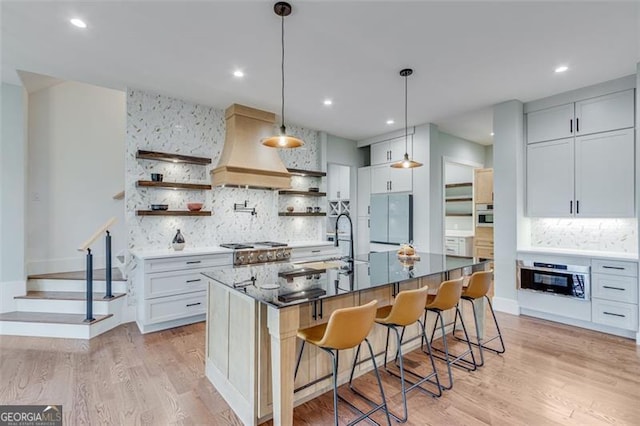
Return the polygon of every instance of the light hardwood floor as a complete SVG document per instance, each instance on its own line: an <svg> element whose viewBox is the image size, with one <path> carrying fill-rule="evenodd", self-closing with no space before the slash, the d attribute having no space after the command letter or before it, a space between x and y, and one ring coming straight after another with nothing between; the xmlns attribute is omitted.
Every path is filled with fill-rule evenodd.
<svg viewBox="0 0 640 426"><path fill-rule="evenodd" d="M90 341L13 337L2 337L0 341L0 404L63 404L64 424L155 425L175 424L240 425L238 419L204 376L204 323L141 336L133 323L119 327ZM640 350L633 341L531 318L498 314L507 345L505 356L486 354L486 365L475 372L454 371L454 388L437 400L414 390L409 395L410 425L557 425L640 424ZM332 423L332 397L327 393L295 409L294 418L296 425L327 425ZM398 380L382 373L392 410L401 410ZM373 375L368 374L356 382L358 387L375 396ZM341 419L348 420L351 413L341 405ZM409 359L419 362L421 354L411 353ZM341 387L341 394L349 396L349 391ZM437 364L444 374L443 364Z"/></svg>

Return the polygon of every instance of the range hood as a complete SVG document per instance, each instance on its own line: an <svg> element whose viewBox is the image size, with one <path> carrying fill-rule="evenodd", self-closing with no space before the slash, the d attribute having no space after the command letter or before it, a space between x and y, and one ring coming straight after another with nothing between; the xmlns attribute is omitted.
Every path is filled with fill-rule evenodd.
<svg viewBox="0 0 640 426"><path fill-rule="evenodd" d="M275 114L237 104L233 104L225 110L226 126L226 131L224 147L218 165L211 172L212 186L234 186L256 188L279 189L286 189L291 188L291 175L282 162L276 149L264 146L259 142L264 138L270 136L274 133Z"/></svg>

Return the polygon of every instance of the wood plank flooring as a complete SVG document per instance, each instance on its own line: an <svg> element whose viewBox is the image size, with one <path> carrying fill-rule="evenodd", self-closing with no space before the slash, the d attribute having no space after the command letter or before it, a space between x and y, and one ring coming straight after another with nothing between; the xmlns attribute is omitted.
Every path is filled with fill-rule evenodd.
<svg viewBox="0 0 640 426"><path fill-rule="evenodd" d="M89 341L3 336L0 340L0 404L64 404L64 425L87 424L156 425L175 424L239 425L239 420L204 376L204 322L142 336L131 322ZM508 350L504 356L486 355L485 366L472 373L454 369L454 388L437 400L419 391L409 392L409 425L561 425L640 424L640 351L634 341L536 319L498 314ZM333 419L332 395L327 393L295 409L294 418L296 425L330 425ZM381 373L392 410L399 411L401 407L398 381L387 374ZM375 379L371 373L357 380L356 386L375 396ZM345 422L353 418L346 407L340 406L341 419ZM415 352L408 356L414 366L419 364L422 354ZM339 392L353 400L344 386ZM439 370L444 374L444 364L438 363Z"/></svg>

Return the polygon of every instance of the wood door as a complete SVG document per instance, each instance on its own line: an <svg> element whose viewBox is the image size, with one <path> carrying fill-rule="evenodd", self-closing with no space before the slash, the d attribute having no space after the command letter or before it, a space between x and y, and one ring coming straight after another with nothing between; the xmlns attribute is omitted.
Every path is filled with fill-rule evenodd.
<svg viewBox="0 0 640 426"><path fill-rule="evenodd" d="M474 202L484 204L493 204L493 169L474 169Z"/></svg>
<svg viewBox="0 0 640 426"><path fill-rule="evenodd" d="M574 104L572 103L527 113L527 143L532 143L560 139L570 137L574 135L575 128L574 115Z"/></svg>
<svg viewBox="0 0 640 426"><path fill-rule="evenodd" d="M620 130L576 138L575 144L576 212L576 217L633 217L635 213L635 177L634 144L634 129Z"/></svg>
<svg viewBox="0 0 640 426"><path fill-rule="evenodd" d="M571 217L575 211L574 192L574 145L573 138L556 141L527 145L527 178L526 182L527 214L532 217Z"/></svg>

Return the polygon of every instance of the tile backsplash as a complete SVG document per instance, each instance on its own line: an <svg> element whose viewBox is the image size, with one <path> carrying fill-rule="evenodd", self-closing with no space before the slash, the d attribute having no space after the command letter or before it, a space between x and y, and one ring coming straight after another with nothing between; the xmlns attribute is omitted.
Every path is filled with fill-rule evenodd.
<svg viewBox="0 0 640 426"><path fill-rule="evenodd" d="M599 251L636 253L638 249L637 220L633 218L617 219L585 219L563 218L536 218L531 220L531 246L542 248L556 248Z"/></svg>
<svg viewBox="0 0 640 426"><path fill-rule="evenodd" d="M210 170L216 167L224 144L225 130L224 110L195 104L161 95L129 88L127 95L127 133L126 137L125 218L128 235L128 249L168 249L177 229L181 230L188 247L205 247L227 242L241 242L267 240L291 241L323 239L325 217L281 217L277 214L288 205L294 205L297 211L317 203L326 211L324 198L316 200L311 197L289 197L278 195L277 191L234 188L214 188L210 190L177 190L153 188L140 188L135 185L138 180L150 180L150 173L163 173L165 181L210 184ZM302 148L279 151L285 167L320 171L320 144L318 132L291 125L287 127L288 133L303 139L306 143ZM137 216L135 211L149 209L151 204L169 204L169 210L185 210L187 202L204 202L203 210L212 210L212 216L196 217L165 216L161 217ZM136 159L136 153L139 149L212 158L212 165L205 166ZM234 203L246 202L248 207L255 207L257 215L234 211ZM293 187L318 186L322 182L314 181L305 182L294 177Z"/></svg>

